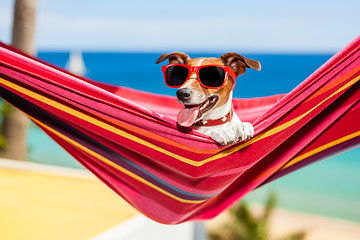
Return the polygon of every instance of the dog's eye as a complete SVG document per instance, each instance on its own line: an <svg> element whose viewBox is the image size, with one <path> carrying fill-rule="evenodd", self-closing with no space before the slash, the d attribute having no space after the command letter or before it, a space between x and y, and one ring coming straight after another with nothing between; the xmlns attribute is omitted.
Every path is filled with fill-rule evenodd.
<svg viewBox="0 0 360 240"><path fill-rule="evenodd" d="M168 68L166 72L166 80L168 85L172 87L178 87L185 83L186 80L189 73L189 71L187 68L180 66L172 66Z"/></svg>
<svg viewBox="0 0 360 240"><path fill-rule="evenodd" d="M224 82L225 78L225 72L223 68L212 66L208 67L205 67L200 69L199 72L199 77L202 84L208 87L214 87L214 88L222 86Z"/></svg>

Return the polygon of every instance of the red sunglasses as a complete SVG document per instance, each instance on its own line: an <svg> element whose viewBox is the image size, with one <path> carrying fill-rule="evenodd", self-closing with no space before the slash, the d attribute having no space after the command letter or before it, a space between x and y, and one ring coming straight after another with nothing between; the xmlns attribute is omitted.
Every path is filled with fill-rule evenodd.
<svg viewBox="0 0 360 240"><path fill-rule="evenodd" d="M227 66L215 65L191 66L180 64L171 64L161 67L164 74L165 82L168 87L175 88L181 87L190 77L191 73L195 72L197 74L197 78L200 84L204 87L210 89L216 89L221 88L225 84L227 76L230 75L235 83L236 77L234 72L231 68Z"/></svg>

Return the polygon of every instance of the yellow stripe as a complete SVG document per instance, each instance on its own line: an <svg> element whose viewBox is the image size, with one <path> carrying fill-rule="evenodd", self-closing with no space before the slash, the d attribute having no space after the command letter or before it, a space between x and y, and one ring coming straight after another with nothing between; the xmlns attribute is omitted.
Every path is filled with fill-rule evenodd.
<svg viewBox="0 0 360 240"><path fill-rule="evenodd" d="M78 148L96 158L108 165L109 165L125 174L134 179L163 194L180 202L187 203L195 204L200 203L206 201L204 200L189 200L180 198L170 193L151 183L142 178L135 174L120 166L107 159L95 152L89 149L75 141L60 133L46 125L31 117L32 116L27 116L30 118L35 122L41 126L54 134L72 145Z"/></svg>
<svg viewBox="0 0 360 240"><path fill-rule="evenodd" d="M190 165L196 164L196 161L193 161L178 155L166 150L146 141L128 133L123 131L104 122L98 120L81 112L71 108L67 106L38 94L27 89L12 83L4 79L0 78L1 81L7 86L42 102L46 104L56 108L83 120L107 130L116 134L153 149L184 162L189 162Z"/></svg>
<svg viewBox="0 0 360 240"><path fill-rule="evenodd" d="M355 133L354 133L334 141L324 145L320 147L302 155L295 158L286 164L282 167L278 164L270 168L266 169L253 179L252 182L262 181L265 179L263 178L268 178L269 176L274 174L274 172L280 172L285 169L313 155L326 149L356 137L360 135L360 131Z"/></svg>
<svg viewBox="0 0 360 240"><path fill-rule="evenodd" d="M338 139L328 143L310 151L299 156L293 159L282 167L280 170L280 171L285 169L305 159L310 157L327 149L337 145L354 138L360 136L360 131L356 132Z"/></svg>
<svg viewBox="0 0 360 240"><path fill-rule="evenodd" d="M208 162L224 157L242 149L250 145L251 144L278 133L293 125L302 119L313 111L325 102L340 92L348 88L358 81L360 78L360 76L358 76L333 93L314 107L308 111L301 115L279 126L269 130L238 146L231 148L226 149L222 152L216 154L209 158L204 160L203 162Z"/></svg>
<svg viewBox="0 0 360 240"><path fill-rule="evenodd" d="M343 80L349 79L352 75L354 75L360 70L360 66L358 66L358 67L349 72L342 76L337 79L338 80L328 84L326 84L314 94L305 101L306 102L307 102L320 95L326 93L324 92L333 91L334 88L339 87L337 86L343 82Z"/></svg>
<svg viewBox="0 0 360 240"><path fill-rule="evenodd" d="M86 121L112 132L150 148L176 159L182 162L193 166L198 167L215 160L225 157L246 147L256 142L268 137L276 134L282 131L296 123L302 119L328 100L340 92L350 87L360 79L360 76L358 76L333 93L314 107L305 113L279 126L261 134L248 141L245 142L241 145L226 149L208 158L201 161L195 161L181 156L166 150L144 140L128 133L118 129L104 122L102 122L94 118L53 100L40 95L36 93L17 85L10 82L4 79L0 78L5 85L42 102L57 108L63 111Z"/></svg>

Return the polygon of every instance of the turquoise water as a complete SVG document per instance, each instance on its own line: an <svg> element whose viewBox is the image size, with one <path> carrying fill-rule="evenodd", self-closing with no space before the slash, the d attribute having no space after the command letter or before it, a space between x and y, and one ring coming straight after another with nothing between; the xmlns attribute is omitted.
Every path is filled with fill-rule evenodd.
<svg viewBox="0 0 360 240"><path fill-rule="evenodd" d="M254 191L246 196L246 201L263 203L270 192L275 192L278 198L278 202L281 207L346 219L360 222L360 192L359 188L360 182L360 147L345 153L311 165L292 173ZM296 86L332 56L330 55L255 55L249 54L245 56L258 60L262 63L262 70L258 72L249 70L244 76L239 78L234 93L234 97L256 97L288 92ZM92 53L83 53L84 60L87 68L86 76L99 81L126 86L146 91L170 95L175 95L175 90L165 87L160 67L154 63L160 54L122 53ZM31 126L28 134L29 156L31 161L70 167L81 168L79 164L53 141L35 126ZM42 53L38 56L59 66L64 67L69 57L69 53L65 52ZM200 54L204 56L218 56L221 54ZM190 54L191 57L201 56L196 54Z"/></svg>
<svg viewBox="0 0 360 240"><path fill-rule="evenodd" d="M359 173L360 168L359 159L360 153L360 149L358 148L339 155L311 165L294 172L256 190L247 195L245 199L251 202L264 203L269 193L273 192L277 194L279 206L286 208L312 213L341 218L360 222L360 189L359 191L360 177Z"/></svg>

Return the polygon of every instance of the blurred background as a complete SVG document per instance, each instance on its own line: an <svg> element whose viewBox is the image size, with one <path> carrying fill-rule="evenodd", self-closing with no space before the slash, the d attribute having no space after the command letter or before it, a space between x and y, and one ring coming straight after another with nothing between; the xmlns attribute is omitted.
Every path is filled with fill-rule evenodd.
<svg viewBox="0 0 360 240"><path fill-rule="evenodd" d="M235 1L217 1L211 0L201 1L137 0L129 1L109 0L105 1L93 0L62 1L58 0L38 0L37 4L34 45L38 57L64 68L70 68L69 63L70 56L80 56L80 63L79 73L96 80L161 94L175 95L175 90L167 88L163 82L161 67L155 64L156 59L163 53L179 51L188 53L191 57L206 56L218 57L224 53L235 52L260 61L262 65L261 72L249 71L237 81L234 96L238 98L249 98L289 92L325 62L334 54L359 35L360 17L359 12L360 4L358 0L313 0L294 1L277 0ZM248 195L245 200L251 203L263 204L270 192L274 192L278 200L278 207L360 223L360 150L358 148L304 168L256 190ZM27 136L28 156L29 161L77 168L82 168L75 160L59 147L35 126L31 125ZM14 1L0 0L0 41L10 44Z"/></svg>
<svg viewBox="0 0 360 240"><path fill-rule="evenodd" d="M170 51L215 52L235 51L257 53L332 53L338 50L358 35L359 17L357 13L359 2L355 0L346 0L342 1L330 0L291 2L283 0L231 1L193 1L189 0L177 1L157 0L149 2L144 0L124 1L109 0L105 2L97 0L80 0L66 3L56 0L38 0L35 43L38 50L63 50L76 49L139 52L166 52ZM2 41L9 42L11 34L13 0L0 0L1 19L0 32Z"/></svg>

